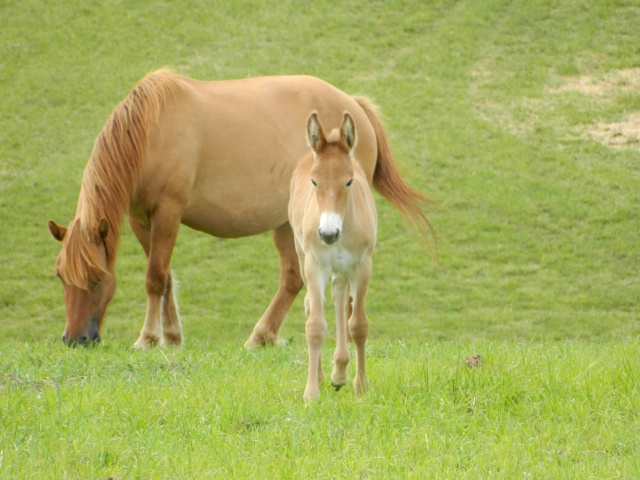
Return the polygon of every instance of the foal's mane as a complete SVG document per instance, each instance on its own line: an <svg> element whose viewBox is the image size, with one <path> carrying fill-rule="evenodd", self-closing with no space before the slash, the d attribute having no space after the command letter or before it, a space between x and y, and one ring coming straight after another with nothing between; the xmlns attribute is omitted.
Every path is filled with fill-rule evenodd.
<svg viewBox="0 0 640 480"><path fill-rule="evenodd" d="M132 197L135 191L148 141L149 128L157 121L161 110L170 95L175 95L180 84L178 76L165 68L147 75L138 82L127 96L114 110L97 137L88 163L84 171L75 220L70 226L65 239L65 261L61 262L62 274L66 281L86 290L89 283L90 270L100 269L101 261L94 246L97 236L97 228L102 219L106 219L109 229L105 241L109 270L113 271L119 240L119 229L123 215L128 212Z"/></svg>

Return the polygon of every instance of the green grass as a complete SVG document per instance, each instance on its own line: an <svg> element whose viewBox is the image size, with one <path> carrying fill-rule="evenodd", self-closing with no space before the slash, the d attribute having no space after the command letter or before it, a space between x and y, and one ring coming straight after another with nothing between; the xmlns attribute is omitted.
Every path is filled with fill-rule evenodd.
<svg viewBox="0 0 640 480"><path fill-rule="evenodd" d="M45 478L352 477L361 478L638 478L638 370L640 327L640 170L638 142L617 149L599 143L586 133L596 126L621 122L640 111L640 7L634 1L547 1L269 2L49 2L0 0L0 224L0 478ZM118 262L118 286L98 349L65 350L60 339L66 314L53 264L60 247L47 233L47 220L67 223L74 215L81 176L94 140L112 109L144 73L168 65L183 74L210 80L273 74L307 73L319 76L348 92L372 97L382 108L395 153L408 181L444 206L430 215L439 237L438 266L392 208L378 197L380 230L367 309L372 323L368 351L372 390L359 400L350 387L336 394L325 385L320 404L306 409L301 400L306 374L302 301L298 298L282 332L292 345L245 354L240 348L275 291L279 264L269 235L224 242L186 229L181 230L172 265L181 283L179 297L187 344L178 351L131 352L145 316L145 255L125 227ZM468 370L463 360L476 352L487 358L483 368ZM331 332L324 351L328 371L334 336ZM582 77L595 89L566 88ZM636 72L630 81L619 72Z"/></svg>
<svg viewBox="0 0 640 480"><path fill-rule="evenodd" d="M3 385L2 410L15 412L1 417L4 439L0 471L8 478L28 478L33 471L40 478L306 478L319 476L333 478L602 478L615 472L622 478L635 478L640 473L638 423L640 419L640 346L638 342L615 345L499 343L484 344L485 362L480 368L468 369L463 361L469 346L460 342L431 344L380 341L368 348L373 389L362 399L356 397L350 385L338 394L325 385L320 403L305 408L301 398L306 356L303 348L269 348L249 354L229 346L135 353L124 345L108 344L97 351L81 349L68 351L59 346L13 343L14 350L0 373Z"/></svg>

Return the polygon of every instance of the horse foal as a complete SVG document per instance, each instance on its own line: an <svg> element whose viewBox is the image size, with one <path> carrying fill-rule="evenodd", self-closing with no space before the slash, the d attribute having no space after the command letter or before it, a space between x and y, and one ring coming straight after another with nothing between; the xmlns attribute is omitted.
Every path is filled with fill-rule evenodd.
<svg viewBox="0 0 640 480"><path fill-rule="evenodd" d="M360 164L353 154L357 143L356 128L353 117L348 113L344 113L342 125L326 136L319 122L317 112L312 112L307 121L307 143L312 152L297 165L292 177L288 210L289 220L294 232L296 250L303 280L306 285L305 312L307 319L305 331L309 354L308 378L304 394L305 401L319 398L319 382L322 378L321 347L326 335L327 325L324 315L324 292L329 278L336 312L337 340L331 382L338 389L346 384L349 353L347 346L347 327L355 345L356 355L356 376L354 380L355 391L360 395L368 388L365 367L365 348L369 323L365 311L365 298L372 267L371 256L376 242L377 216L374 200L365 174ZM352 300L351 316L346 323L344 318L350 296Z"/></svg>

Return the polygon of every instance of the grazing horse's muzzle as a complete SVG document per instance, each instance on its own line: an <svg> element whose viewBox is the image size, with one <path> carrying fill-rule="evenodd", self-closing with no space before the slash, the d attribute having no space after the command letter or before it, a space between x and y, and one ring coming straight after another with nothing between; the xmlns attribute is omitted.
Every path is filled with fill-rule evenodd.
<svg viewBox="0 0 640 480"><path fill-rule="evenodd" d="M86 347L100 343L101 339L100 335L97 331L90 337L84 335L80 336L76 339L71 339L65 334L62 338L63 342L69 347L84 346Z"/></svg>
<svg viewBox="0 0 640 480"><path fill-rule="evenodd" d="M82 332L78 335L74 336L69 335L65 330L62 339L65 344L70 347L83 346L87 347L91 345L95 345L101 342L100 334L98 328L98 320L92 319L87 330L89 331Z"/></svg>

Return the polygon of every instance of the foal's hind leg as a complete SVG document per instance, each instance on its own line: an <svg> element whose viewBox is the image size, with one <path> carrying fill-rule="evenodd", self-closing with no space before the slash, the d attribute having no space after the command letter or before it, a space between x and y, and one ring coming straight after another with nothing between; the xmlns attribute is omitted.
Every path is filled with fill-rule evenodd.
<svg viewBox="0 0 640 480"><path fill-rule="evenodd" d="M182 331L182 327L178 311L178 307L175 292L175 282L170 272L161 308L162 327L163 341L165 345L173 345L177 346L181 345L183 340ZM150 231L150 227L141 223L135 219L129 217L129 223L131 228L146 254L147 258L149 257L151 238Z"/></svg>
<svg viewBox="0 0 640 480"><path fill-rule="evenodd" d="M280 257L280 282L278 290L266 311L256 324L251 335L245 344L246 350L270 343L275 344L280 344L278 336L287 312L303 285L298 259L295 249L293 232L288 222L273 231L273 238Z"/></svg>
<svg viewBox="0 0 640 480"><path fill-rule="evenodd" d="M363 261L355 279L352 283L351 291L353 298L353 312L348 322L349 331L355 345L356 355L356 376L354 380L354 389L359 394L364 393L368 387L368 380L366 376L365 359L365 347L369 329L369 322L365 310L365 300L369 279L372 270L371 259L370 256Z"/></svg>

